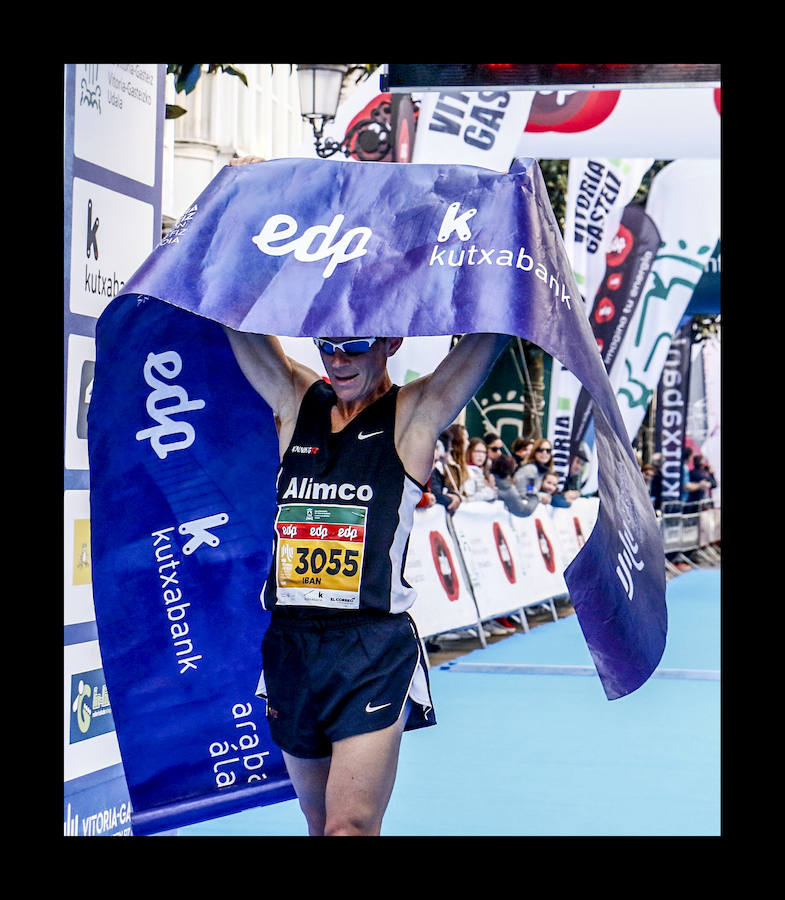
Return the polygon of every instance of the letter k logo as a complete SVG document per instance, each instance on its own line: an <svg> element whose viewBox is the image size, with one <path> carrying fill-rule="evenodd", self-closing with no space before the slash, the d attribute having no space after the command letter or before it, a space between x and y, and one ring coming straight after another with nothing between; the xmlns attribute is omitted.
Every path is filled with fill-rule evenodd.
<svg viewBox="0 0 785 900"><path fill-rule="evenodd" d="M199 547L205 543L212 547L218 546L220 542L219 538L212 534L208 529L228 523L228 516L225 512L220 514L206 517L180 524L178 531L183 535L191 535L190 540L182 547L184 554L190 555Z"/></svg>
<svg viewBox="0 0 785 900"><path fill-rule="evenodd" d="M451 236L453 232L456 232L461 240L467 240L471 238L471 232L467 224L468 220L476 214L477 209L470 209L459 216L456 215L461 206L458 202L454 202L448 208L443 218L437 238L438 242L444 242Z"/></svg>

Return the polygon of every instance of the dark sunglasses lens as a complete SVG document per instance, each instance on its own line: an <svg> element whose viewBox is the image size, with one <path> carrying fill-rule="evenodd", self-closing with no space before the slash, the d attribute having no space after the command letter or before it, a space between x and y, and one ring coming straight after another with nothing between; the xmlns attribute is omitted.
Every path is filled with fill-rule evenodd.
<svg viewBox="0 0 785 900"><path fill-rule="evenodd" d="M360 340L343 342L343 344L335 344L327 340L322 339L317 341L319 348L329 355L334 355L337 349L341 349L345 353L352 355L362 354L368 352L371 348L373 341L369 340Z"/></svg>
<svg viewBox="0 0 785 900"><path fill-rule="evenodd" d="M361 340L357 341L350 341L345 343L343 348L345 352L351 355L363 354L369 351L373 341Z"/></svg>

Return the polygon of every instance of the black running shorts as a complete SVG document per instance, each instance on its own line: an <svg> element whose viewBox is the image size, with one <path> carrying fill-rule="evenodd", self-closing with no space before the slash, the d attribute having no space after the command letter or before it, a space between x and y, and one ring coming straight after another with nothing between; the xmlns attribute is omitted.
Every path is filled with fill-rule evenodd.
<svg viewBox="0 0 785 900"><path fill-rule="evenodd" d="M350 736L373 732L394 724L403 710L408 697L412 700L405 731L435 724L428 683L427 669L413 620L407 613L385 614L372 611L358 611L324 618L292 617L274 612L262 643L263 675L260 694L266 697L268 722L272 738L279 748L298 758L322 758L330 755L332 743Z"/></svg>

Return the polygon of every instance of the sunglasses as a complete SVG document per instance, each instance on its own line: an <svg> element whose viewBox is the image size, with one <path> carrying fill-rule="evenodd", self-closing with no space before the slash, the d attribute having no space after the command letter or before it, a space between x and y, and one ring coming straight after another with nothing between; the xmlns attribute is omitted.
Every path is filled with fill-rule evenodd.
<svg viewBox="0 0 785 900"><path fill-rule="evenodd" d="M319 349L330 355L334 355L337 349L349 355L355 355L367 353L379 338L368 338L354 339L338 343L322 338L313 338L314 342Z"/></svg>
<svg viewBox="0 0 785 900"><path fill-rule="evenodd" d="M497 452L501 452L503 448L502 446L489 446L488 449L490 451Z"/></svg>
<svg viewBox="0 0 785 900"><path fill-rule="evenodd" d="M551 448L539 447L536 452L543 452L552 453L552 448Z"/></svg>

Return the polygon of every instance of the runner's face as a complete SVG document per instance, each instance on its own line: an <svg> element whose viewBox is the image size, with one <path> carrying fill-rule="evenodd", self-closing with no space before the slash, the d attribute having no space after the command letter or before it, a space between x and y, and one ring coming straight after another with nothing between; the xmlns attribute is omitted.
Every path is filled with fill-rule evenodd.
<svg viewBox="0 0 785 900"><path fill-rule="evenodd" d="M387 339L381 338L376 341L367 353L355 354L348 354L337 348L332 355L321 350L320 354L331 384L339 399L345 402L355 402L375 393L386 372L387 354ZM331 337L327 338L337 344L353 339L349 337Z"/></svg>

